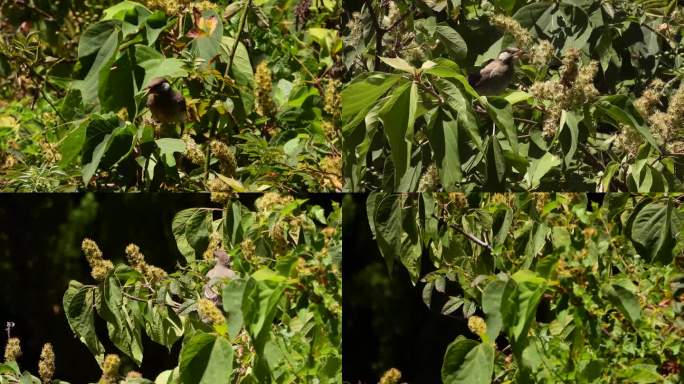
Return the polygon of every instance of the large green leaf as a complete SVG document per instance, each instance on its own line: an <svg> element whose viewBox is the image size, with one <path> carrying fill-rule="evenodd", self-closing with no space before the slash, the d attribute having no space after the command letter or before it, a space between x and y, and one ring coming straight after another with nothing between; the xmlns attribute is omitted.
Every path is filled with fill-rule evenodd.
<svg viewBox="0 0 684 384"><path fill-rule="evenodd" d="M258 354L262 354L266 341L269 339L271 331L271 324L277 312L277 305L284 291L286 286L285 282L286 278L268 269L260 269L251 276L247 281L244 291L242 303L242 311L246 327L253 340L254 346Z"/></svg>
<svg viewBox="0 0 684 384"><path fill-rule="evenodd" d="M367 213L371 229L390 273L392 272L395 259L399 259L401 254L402 234L402 215L400 195L389 195L375 192L370 194L367 200Z"/></svg>
<svg viewBox="0 0 684 384"><path fill-rule="evenodd" d="M638 298L635 294L624 287L616 284L607 284L601 288L603 292L611 303L620 310L623 314L632 324L636 325L636 323L641 317L641 309Z"/></svg>
<svg viewBox="0 0 684 384"><path fill-rule="evenodd" d="M538 187L543 177L552 169L560 165L561 161L558 157L547 151L541 158L532 160L530 163L528 170L524 177L524 187L530 190L534 189Z"/></svg>
<svg viewBox="0 0 684 384"><path fill-rule="evenodd" d="M637 251L643 258L649 261L656 261L666 264L670 263L674 257L673 252L676 242L676 236L679 226L679 219L675 211L673 211L671 201L665 202L653 202L643 205L637 206L629 219L627 227L627 232L631 240Z"/></svg>
<svg viewBox="0 0 684 384"><path fill-rule="evenodd" d="M441 373L442 380L444 384L486 384L491 383L494 366L494 349L491 345L467 339L463 336L458 336L447 348L444 358Z"/></svg>
<svg viewBox="0 0 684 384"><path fill-rule="evenodd" d="M179 250L188 262L194 261L207 247L212 220L211 212L204 209L196 208L190 208L178 212L174 217L172 224L172 230Z"/></svg>
<svg viewBox="0 0 684 384"><path fill-rule="evenodd" d="M112 65L115 61L121 37L118 21L104 21L95 24L86 31L79 42L79 57L85 65L91 61L90 55L95 54L86 76L83 80L74 81L74 87L81 90L84 105L92 106L99 106L99 101L100 89L106 83L110 73Z"/></svg>
<svg viewBox="0 0 684 384"><path fill-rule="evenodd" d="M233 367L233 349L230 341L221 336L199 332L184 343L179 358L180 381L185 384L227 384L231 383Z"/></svg>
<svg viewBox="0 0 684 384"><path fill-rule="evenodd" d="M138 365L142 364L143 352L140 324L134 324L130 314L124 304L123 294L119 282L114 274L110 274L105 280L100 291L101 296L98 311L99 315L107 322L107 326L109 337L116 347L134 361ZM117 269L122 268L129 268L126 266L117 266Z"/></svg>
<svg viewBox="0 0 684 384"><path fill-rule="evenodd" d="M462 179L462 175L459 148L459 141L458 122L449 111L440 108L436 112L429 125L427 131L430 141L430 145L433 151L435 160L443 187L447 190L453 189Z"/></svg>
<svg viewBox="0 0 684 384"><path fill-rule="evenodd" d="M99 360L103 359L105 351L104 347L100 342L96 333L94 321L94 308L96 301L95 290L91 287L87 287L76 281L69 281L69 286L64 294L63 301L63 306L65 314L71 329L88 348L91 353Z"/></svg>
<svg viewBox="0 0 684 384"><path fill-rule="evenodd" d="M446 47L450 54L450 56L458 60L464 59L467 55L467 45L459 33L450 26L446 24L437 25L435 29L435 36L440 39L440 42Z"/></svg>
<svg viewBox="0 0 684 384"><path fill-rule="evenodd" d="M342 108L341 118L343 122L343 133L356 127L364 118L367 113L374 105L378 98L383 95L402 78L401 75L395 74L390 75L381 73L367 73L358 77L341 92Z"/></svg>
<svg viewBox="0 0 684 384"><path fill-rule="evenodd" d="M394 180L395 190L400 184L401 180L405 175L409 169L411 158L410 159L413 137L413 131L418 103L418 96L417 85L412 82L403 84L394 90L387 101L379 112L379 118L383 125L384 131L390 145L392 158L394 165Z"/></svg>
<svg viewBox="0 0 684 384"><path fill-rule="evenodd" d="M226 283L222 292L222 299L223 309L227 315L227 319L229 334L233 338L237 336L243 325L242 302L246 284L243 280L234 279Z"/></svg>

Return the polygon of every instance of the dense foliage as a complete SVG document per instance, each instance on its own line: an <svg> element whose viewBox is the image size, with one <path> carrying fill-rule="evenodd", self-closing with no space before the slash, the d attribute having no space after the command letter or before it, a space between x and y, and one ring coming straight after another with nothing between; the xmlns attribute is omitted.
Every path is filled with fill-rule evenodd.
<svg viewBox="0 0 684 384"><path fill-rule="evenodd" d="M129 190L174 190L251 191L272 188L285 191L333 191L341 189L341 150L338 136L341 39L337 35L340 6L338 1L247 0L232 2L146 0L113 2L66 0L60 2L42 1L3 2L0 8L0 79L2 98L0 102L0 188L10 191L46 191L84 189ZM156 78L165 78L181 93L187 107L185 124L160 123L151 118L146 106L147 86Z"/></svg>
<svg viewBox="0 0 684 384"><path fill-rule="evenodd" d="M357 11L350 14L343 34L346 44L344 55L350 79L342 93L343 174L346 190L429 191L485 190L604 191L681 191L684 171L684 52L681 48L684 20L681 3L673 0L635 1L556 0L552 1L504 0L391 0L366 0ZM475 91L466 78L508 46L521 48L527 53L518 63L510 89L499 96L482 97Z"/></svg>
<svg viewBox="0 0 684 384"><path fill-rule="evenodd" d="M328 215L320 206L268 193L256 201L257 211L252 211L235 200L224 209L192 208L176 213L172 226L178 248L185 259L174 273L170 273L147 263L141 249L134 243L125 248L127 264L114 264L104 256L94 240L84 239L82 249L92 269L93 284L71 281L64 295L64 310L72 330L93 355L102 368L100 383L152 383L135 371L144 359L142 335L171 350L178 341L182 343L176 369L158 373L153 383L279 383L304 382L337 383L341 377L341 232L341 210L336 204ZM9 341L5 350L5 363L0 365L0 383L41 383L39 379L18 367L17 360L21 353L19 339ZM39 373L43 383L50 383L59 357L40 358ZM118 351L106 351L96 329L96 322L105 321L108 337Z"/></svg>
<svg viewBox="0 0 684 384"><path fill-rule="evenodd" d="M424 303L429 307L435 295L449 296L440 311L455 322L466 323L471 332L457 337L445 351L441 374L444 383L523 383L542 382L565 383L680 383L684 378L684 352L681 341L684 335L684 243L680 233L684 227L683 196L606 194L602 202L587 202L587 195L526 193L516 194L394 194L372 193L367 200L368 218L379 248L390 271L399 263L407 270L414 285L421 286ZM420 267L431 266L427 272Z"/></svg>

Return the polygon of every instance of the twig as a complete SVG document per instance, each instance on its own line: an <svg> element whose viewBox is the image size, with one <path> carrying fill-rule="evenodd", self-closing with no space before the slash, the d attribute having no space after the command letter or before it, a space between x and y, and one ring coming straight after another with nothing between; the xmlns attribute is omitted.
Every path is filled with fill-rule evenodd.
<svg viewBox="0 0 684 384"><path fill-rule="evenodd" d="M448 226L456 230L462 234L470 240L474 242L480 246L485 248L489 250L492 250L492 246L486 242L465 231L464 229L459 226L455 224L449 224L447 223ZM432 216L438 220L440 220L440 218L435 215Z"/></svg>

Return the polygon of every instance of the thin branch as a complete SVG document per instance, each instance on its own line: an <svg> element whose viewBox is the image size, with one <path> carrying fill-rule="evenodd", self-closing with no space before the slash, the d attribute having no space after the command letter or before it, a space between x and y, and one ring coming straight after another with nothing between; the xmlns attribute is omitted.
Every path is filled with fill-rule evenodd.
<svg viewBox="0 0 684 384"><path fill-rule="evenodd" d="M464 235L467 238L480 246L485 248L491 251L492 250L492 246L488 243L482 240L467 232L462 228L459 226L455 224L449 224L447 223L448 226ZM440 218L435 215L432 216L438 220L440 220Z"/></svg>

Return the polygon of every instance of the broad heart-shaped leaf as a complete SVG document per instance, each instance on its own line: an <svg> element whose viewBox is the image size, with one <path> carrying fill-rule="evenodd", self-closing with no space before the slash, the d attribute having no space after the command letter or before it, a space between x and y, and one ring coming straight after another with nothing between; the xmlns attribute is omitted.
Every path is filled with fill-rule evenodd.
<svg viewBox="0 0 684 384"><path fill-rule="evenodd" d="M436 81L438 89L447 95L446 103L449 107L457 116L459 128L464 129L476 147L484 152L483 142L480 131L477 124L477 120L471 108L471 101L468 100L459 86L445 79L440 79ZM463 88L466 89L471 86L469 84ZM468 81L464 79L466 85Z"/></svg>
<svg viewBox="0 0 684 384"><path fill-rule="evenodd" d="M559 138L561 144L564 152L565 152L564 161L566 165L570 165L577 149L579 137L579 124L582 119L581 115L572 111L563 111L561 119L561 130Z"/></svg>
<svg viewBox="0 0 684 384"><path fill-rule="evenodd" d="M394 182L395 190L400 184L401 180L405 175L410 165L410 156L412 147L413 133L419 96L416 83L410 82L397 87L392 93L379 112L378 116L383 125L385 134L388 140L391 149L391 153L394 166Z"/></svg>
<svg viewBox="0 0 684 384"><path fill-rule="evenodd" d="M506 175L506 168L505 158L499 141L495 134L490 137L491 141L488 143L487 148L486 164L487 168L487 180L488 190L500 190L504 189L504 183Z"/></svg>
<svg viewBox="0 0 684 384"><path fill-rule="evenodd" d="M223 310L226 311L229 334L232 338L236 338L243 324L242 302L246 284L244 280L234 279L226 283L222 292L222 298Z"/></svg>
<svg viewBox="0 0 684 384"><path fill-rule="evenodd" d="M498 128L503 132L507 139L513 152L518 152L518 135L516 126L513 119L512 108L506 99L499 97L491 97L486 100L485 106L489 115L495 123Z"/></svg>
<svg viewBox="0 0 684 384"><path fill-rule="evenodd" d="M503 327L503 316L501 312L502 302L505 297L505 293L508 285L513 283L497 279L490 282L485 288L482 294L482 309L486 315L487 331L490 340L495 340L499 333Z"/></svg>
<svg viewBox="0 0 684 384"><path fill-rule="evenodd" d="M634 325L641 317L641 309L638 298L635 294L624 287L616 284L607 284L602 287L602 292L615 307Z"/></svg>
<svg viewBox="0 0 684 384"><path fill-rule="evenodd" d="M155 142L159 149L161 158L168 167L175 167L176 165L175 153L180 153L182 154L186 152L186 145L184 141L180 139L168 138L156 139Z"/></svg>
<svg viewBox="0 0 684 384"><path fill-rule="evenodd" d="M486 384L491 383L494 366L494 349L491 345L477 342L473 340L468 339L463 336L458 336L447 348L444 358L441 373L442 382L445 384Z"/></svg>
<svg viewBox="0 0 684 384"><path fill-rule="evenodd" d="M522 352L526 344L527 334L532 321L535 317L537 308L542 296L546 289L546 280L534 272L527 270L520 270L514 274L511 278L515 283L514 285L507 285L504 294L504 298L509 298L508 300L504 299L502 303L501 310L504 321L504 326L507 330L511 339L515 352Z"/></svg>
<svg viewBox="0 0 684 384"><path fill-rule="evenodd" d="M196 25L191 32L198 32L196 33L190 33L194 38L190 43L190 48L195 57L203 60L202 68L209 67L210 62L221 50L220 46L223 33L223 27L221 19L214 10L206 10L202 12L201 17L198 21L200 25Z"/></svg>
<svg viewBox="0 0 684 384"><path fill-rule="evenodd" d="M391 194L386 194L375 192L370 194L367 200L367 216L369 220L369 224L388 269L392 274L394 260L399 258L401 253L402 233L403 235L402 222L401 195Z"/></svg>
<svg viewBox="0 0 684 384"><path fill-rule="evenodd" d="M187 71L183 68L184 64L182 60L174 58L165 58L160 58L147 60L137 64L145 70L145 75L141 89L146 87L154 79L163 77L170 80L176 78L187 76Z"/></svg>
<svg viewBox="0 0 684 384"><path fill-rule="evenodd" d="M430 120L427 131L433 153L442 184L446 191L455 188L456 184L461 182L462 178L461 164L459 150L459 128L457 120L454 118L450 111L438 108Z"/></svg>
<svg viewBox="0 0 684 384"><path fill-rule="evenodd" d="M183 334L183 325L182 321L176 313L168 307L164 305L153 305L149 302L145 309L145 320L144 324L146 333L153 342L164 346L170 351L173 345Z"/></svg>
<svg viewBox="0 0 684 384"><path fill-rule="evenodd" d="M450 56L457 60L463 60L467 55L467 45L459 33L450 26L446 24L441 24L436 26L435 31L435 37L439 38L441 43L445 46L450 53Z"/></svg>
<svg viewBox="0 0 684 384"><path fill-rule="evenodd" d="M81 283L71 280L63 298L63 305L64 311L71 329L88 348L91 353L100 361L104 358L105 349L98 339L95 328L94 321L94 309L96 302L95 288L89 287L85 287Z"/></svg>
<svg viewBox="0 0 684 384"><path fill-rule="evenodd" d="M286 287L285 282L286 278L268 269L260 269L251 276L247 281L244 291L242 303L242 311L244 320L247 330L252 338L257 354L262 354L264 346L270 335L271 329L271 324L277 312L277 305Z"/></svg>
<svg viewBox="0 0 684 384"><path fill-rule="evenodd" d="M401 75L395 74L390 75L382 73L367 73L358 77L341 92L342 110L341 118L344 125L342 130L344 134L361 123L370 109L375 105L376 101L401 79Z"/></svg>
<svg viewBox="0 0 684 384"><path fill-rule="evenodd" d="M201 255L207 247L209 239L209 233L211 229L212 217L211 211L199 208L190 208L178 212L174 217L172 224L172 230L179 250L188 262L194 261L197 255Z"/></svg>
<svg viewBox="0 0 684 384"><path fill-rule="evenodd" d="M233 64L230 70L231 77L235 79L237 85L252 90L254 87L254 76L249 54L246 47L240 41L237 46L235 54L233 58ZM221 42L221 50L222 60L227 64L229 60L230 54L234 44L234 38L223 35ZM240 95L244 109L249 112L253 109L254 101L254 97L253 92L242 91Z"/></svg>
<svg viewBox="0 0 684 384"><path fill-rule="evenodd" d="M560 165L561 161L558 157L548 152L546 152L541 158L532 160L524 177L524 187L530 190L534 189L538 187L543 177L552 169Z"/></svg>
<svg viewBox="0 0 684 384"><path fill-rule="evenodd" d="M73 86L81 91L84 105L95 107L99 105L100 88L106 84L111 70L112 65L115 61L121 37L121 33L118 25L119 21L104 21L96 24L92 27L97 35L92 39L88 39L85 34L81 39L83 42L83 49L81 49L81 44L79 41L79 58L85 67L92 61L85 79L74 81ZM89 55L96 53L94 59L90 59ZM96 27L94 27L101 23L105 24Z"/></svg>
<svg viewBox="0 0 684 384"><path fill-rule="evenodd" d="M107 323L108 334L110 339L118 349L124 353L134 361L137 365L141 364L143 356L141 333L141 324L134 324L132 317L124 303L123 296L119 282L114 274L110 274L102 283L100 304L98 308L98 313ZM115 270L122 270L130 267L122 265L118 265Z"/></svg>
<svg viewBox="0 0 684 384"><path fill-rule="evenodd" d="M102 20L116 19L122 21L122 30L125 37L132 34L135 34L144 23L150 15L151 11L142 5L132 1L125 0L103 11L103 15Z"/></svg>
<svg viewBox="0 0 684 384"><path fill-rule="evenodd" d="M386 57L379 58L386 64L393 68L406 73L415 74L417 69L403 59L399 57L390 58Z"/></svg>
<svg viewBox="0 0 684 384"><path fill-rule="evenodd" d="M667 264L671 262L674 256L672 252L676 243L676 233L680 227L679 220L676 211L673 211L670 199L667 203L661 202L653 202L638 205L630 216L627 225L627 234L638 252L645 260Z"/></svg>
<svg viewBox="0 0 684 384"><path fill-rule="evenodd" d="M99 51L111 36L115 35L121 23L119 20L109 20L97 22L88 27L79 39L78 52L78 57L83 58Z"/></svg>
<svg viewBox="0 0 684 384"><path fill-rule="evenodd" d="M188 340L184 344L179 357L179 361L180 381L185 384L227 384L231 383L233 367L233 349L230 341L223 337L202 332L197 332Z"/></svg>

